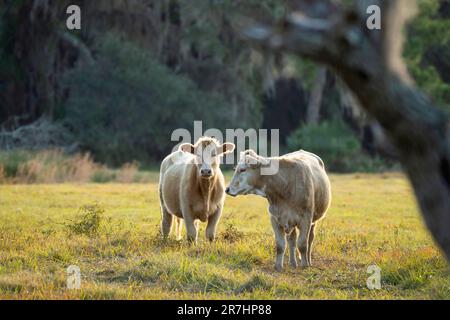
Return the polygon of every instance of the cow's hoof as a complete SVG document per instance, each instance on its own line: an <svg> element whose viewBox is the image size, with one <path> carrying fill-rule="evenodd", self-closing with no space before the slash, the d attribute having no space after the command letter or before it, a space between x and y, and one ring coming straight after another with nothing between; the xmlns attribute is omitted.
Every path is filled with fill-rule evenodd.
<svg viewBox="0 0 450 320"><path fill-rule="evenodd" d="M283 271L283 267L281 265L277 265L276 263L275 267L275 271L278 272L282 272Z"/></svg>
<svg viewBox="0 0 450 320"><path fill-rule="evenodd" d="M290 262L290 266L292 269L296 269L298 266L296 262Z"/></svg>

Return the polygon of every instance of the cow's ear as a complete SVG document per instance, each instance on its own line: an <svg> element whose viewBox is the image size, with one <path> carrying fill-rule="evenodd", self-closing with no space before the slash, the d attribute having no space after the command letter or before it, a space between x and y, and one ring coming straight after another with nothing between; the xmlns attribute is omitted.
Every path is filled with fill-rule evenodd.
<svg viewBox="0 0 450 320"><path fill-rule="evenodd" d="M179 146L179 150L184 152L188 152L189 153L194 154L194 146L192 144L188 143L184 143Z"/></svg>
<svg viewBox="0 0 450 320"><path fill-rule="evenodd" d="M263 157L257 155L255 156L248 154L245 157L245 163L251 168L258 168L262 166L266 166L270 164L270 160L267 159Z"/></svg>
<svg viewBox="0 0 450 320"><path fill-rule="evenodd" d="M245 156L245 163L248 167L253 168L259 168L261 165L261 163L258 158L248 154L246 155Z"/></svg>
<svg viewBox="0 0 450 320"><path fill-rule="evenodd" d="M218 147L217 153L218 155L222 154L226 154L231 153L233 152L235 148L235 144L231 143L225 143Z"/></svg>

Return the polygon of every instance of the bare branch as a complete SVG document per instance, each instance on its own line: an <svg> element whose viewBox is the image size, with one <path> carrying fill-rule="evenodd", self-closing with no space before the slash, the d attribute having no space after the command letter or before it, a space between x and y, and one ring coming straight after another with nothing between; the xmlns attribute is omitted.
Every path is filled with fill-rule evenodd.
<svg viewBox="0 0 450 320"><path fill-rule="evenodd" d="M399 0L394 1L384 1L381 6L383 14L383 28L384 28L382 44L382 53L387 64L387 68L395 72L406 81L412 84L413 81L409 74L402 57L405 38L403 34L404 28L409 21L417 12L417 5L415 1Z"/></svg>

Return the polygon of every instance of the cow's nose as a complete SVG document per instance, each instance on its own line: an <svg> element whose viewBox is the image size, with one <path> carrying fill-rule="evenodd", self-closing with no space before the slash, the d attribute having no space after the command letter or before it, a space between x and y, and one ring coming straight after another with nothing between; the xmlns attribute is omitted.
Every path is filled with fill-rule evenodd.
<svg viewBox="0 0 450 320"><path fill-rule="evenodd" d="M212 172L211 169L202 169L201 171L201 175L206 176L211 176Z"/></svg>
<svg viewBox="0 0 450 320"><path fill-rule="evenodd" d="M230 190L230 189L228 186L225 190L225 193L229 194Z"/></svg>

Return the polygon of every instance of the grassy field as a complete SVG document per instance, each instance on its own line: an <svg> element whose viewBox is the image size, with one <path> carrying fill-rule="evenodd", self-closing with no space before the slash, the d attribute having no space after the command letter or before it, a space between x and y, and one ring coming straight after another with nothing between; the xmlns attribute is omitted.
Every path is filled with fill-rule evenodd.
<svg viewBox="0 0 450 320"><path fill-rule="evenodd" d="M206 299L311 299L419 299L450 298L450 278L446 263L424 228L408 183L400 174L356 175L332 175L333 201L327 216L318 228L313 256L314 268L291 270L285 260L285 269L281 274L274 271L274 240L268 217L266 200L255 196L227 198L222 219L219 225L219 240L212 245L205 241L202 223L198 246L190 246L184 241L170 240L164 243L159 236L160 216L156 182L148 184L67 184L45 185L0 185L0 299L176 299L183 298ZM373 262L381 268L381 290L370 290L366 288L367 268ZM66 286L66 267L77 264L81 270L81 289L69 290ZM102 220L82 220L80 206L98 204L96 209L104 211ZM96 221L100 226L95 234Z"/></svg>

